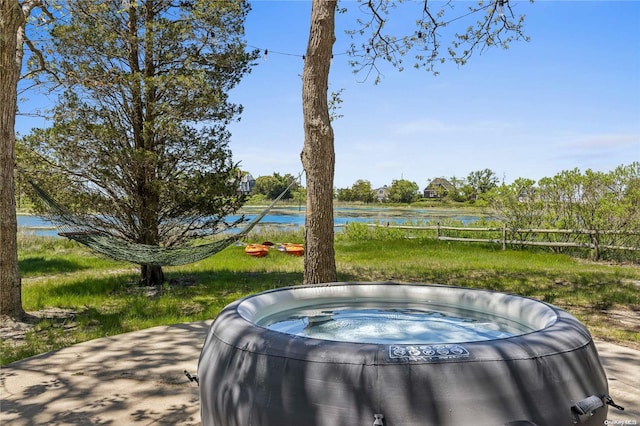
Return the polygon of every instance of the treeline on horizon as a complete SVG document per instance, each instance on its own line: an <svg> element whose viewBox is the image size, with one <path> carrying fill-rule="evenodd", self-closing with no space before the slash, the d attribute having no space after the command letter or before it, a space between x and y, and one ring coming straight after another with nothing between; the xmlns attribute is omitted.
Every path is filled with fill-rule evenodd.
<svg viewBox="0 0 640 426"><path fill-rule="evenodd" d="M432 189L431 197L426 199L416 183L404 179L394 180L387 188L382 199L368 180L358 180L349 188L339 188L335 190L335 200L342 202L405 204L419 203L425 201L447 205L471 205L488 209L491 214L511 229L547 228L554 229L579 229L621 231L640 231L640 162L634 162L628 165L622 165L609 172L599 172L588 169L582 173L578 168L563 171L552 177L546 177L537 181L520 177L510 184L500 183L495 173L489 169L471 172L466 179L433 179L429 184L438 183ZM254 203L275 198L290 186L283 199L304 202L306 191L297 176L275 173L270 176L258 176L249 195L249 200ZM19 206L24 206L24 199L20 199L22 191L16 191Z"/></svg>
<svg viewBox="0 0 640 426"><path fill-rule="evenodd" d="M439 184L432 191L429 201L465 205L473 205L486 208L506 226L514 232L535 228L604 231L598 238L606 239L608 245L623 245L640 246L638 235L640 231L640 162L634 162L628 165L622 165L609 172L587 170L583 172L577 169L563 171L552 177L546 177L539 180L520 178L509 184L500 184L496 174L489 169L473 172L464 180L453 178L449 180L438 178L430 182ZM382 201L368 180L358 180L349 188L336 189L335 196L337 201L371 203L416 203L426 200L415 182L395 179L386 190L386 196ZM251 199L272 198L286 188L292 177L276 175L257 177ZM287 198L304 199L304 188L298 184ZM266 188L271 188L271 192L266 192Z"/></svg>
<svg viewBox="0 0 640 426"><path fill-rule="evenodd" d="M519 202L532 197L542 200L549 197L543 194L555 186L565 188L563 198L569 202L591 191L598 191L601 195L618 193L623 198L633 197L635 189L640 185L640 162L634 162L628 165L622 165L609 172L598 172L588 169L582 173L578 168L563 171L552 177L544 177L537 181L526 178L518 178L511 184L500 183L499 177L489 168L472 172L465 178L433 178L424 189L431 191L431 196L426 197L417 183L403 179L393 180L390 186L386 185L382 188L373 188L369 180L359 179L351 187L334 189L334 196L337 201L371 203L398 203L409 204L425 200L468 204L483 207L488 206L493 199L515 193L520 194ZM282 199L304 199L305 189L292 174L274 174L257 178L250 194L253 200L274 199L289 186L290 182L296 181ZM384 189L383 197L377 192Z"/></svg>

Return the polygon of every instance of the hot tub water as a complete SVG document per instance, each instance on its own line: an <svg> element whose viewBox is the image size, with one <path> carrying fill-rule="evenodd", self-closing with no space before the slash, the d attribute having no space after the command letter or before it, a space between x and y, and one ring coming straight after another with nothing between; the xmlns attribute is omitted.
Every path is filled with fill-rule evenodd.
<svg viewBox="0 0 640 426"><path fill-rule="evenodd" d="M489 314L475 310L439 304L430 304L426 303L409 305L380 302L373 306L353 300L347 303L307 307L279 312L261 319L257 324L279 332L310 338L344 342L390 344L405 344L420 343L424 344L449 343L492 340L506 338L533 331L531 327L511 319Z"/></svg>

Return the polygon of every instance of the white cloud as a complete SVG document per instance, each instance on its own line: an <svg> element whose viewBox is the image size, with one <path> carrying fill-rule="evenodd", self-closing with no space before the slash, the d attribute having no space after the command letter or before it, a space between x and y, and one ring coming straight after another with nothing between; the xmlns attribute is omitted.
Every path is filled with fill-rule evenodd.
<svg viewBox="0 0 640 426"><path fill-rule="evenodd" d="M598 150L623 149L635 147L638 151L638 158L640 158L640 134L613 134L581 135L572 138L564 144L564 148L569 149Z"/></svg>

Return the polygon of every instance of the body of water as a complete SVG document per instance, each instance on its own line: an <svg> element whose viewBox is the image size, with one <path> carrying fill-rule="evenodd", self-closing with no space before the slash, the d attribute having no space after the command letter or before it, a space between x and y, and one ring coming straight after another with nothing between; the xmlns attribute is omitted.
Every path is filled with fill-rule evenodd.
<svg viewBox="0 0 640 426"><path fill-rule="evenodd" d="M402 209L374 207L339 207L334 209L334 224L339 227L351 222L372 223L380 223L396 225L410 222L424 224L428 222L434 224L439 221L450 220L459 221L466 226L486 216L479 214L463 214L460 210L426 209ZM258 226L268 227L289 228L297 229L305 225L305 209L298 207L279 207L273 209L263 218ZM57 236L57 230L54 224L38 216L26 215L17 215L19 232L35 234L41 236ZM251 220L261 213L265 207L248 206L241 210L247 220ZM238 219L241 215L229 216L227 221L232 222Z"/></svg>
<svg viewBox="0 0 640 426"><path fill-rule="evenodd" d="M38 216L26 215L17 215L18 233L33 234L40 236L57 236L58 232L54 224Z"/></svg>

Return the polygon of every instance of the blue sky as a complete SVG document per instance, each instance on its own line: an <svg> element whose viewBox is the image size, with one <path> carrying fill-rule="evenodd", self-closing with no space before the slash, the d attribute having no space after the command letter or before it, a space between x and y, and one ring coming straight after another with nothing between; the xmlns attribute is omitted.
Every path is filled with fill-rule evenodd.
<svg viewBox="0 0 640 426"><path fill-rule="evenodd" d="M508 183L519 177L536 179L574 168L607 171L640 159L640 1L538 1L511 1L517 14L526 14L525 31L532 41L514 42L508 50L492 49L473 57L463 68L450 64L440 67L440 76L412 69L401 72L382 64L383 78L379 85L354 74L344 55L351 41L343 30L356 27L357 2L341 1L350 12L337 15L336 40L330 78L330 90L342 90L341 118L334 122L336 158L335 187L349 187L358 179L369 180L373 187L388 185L395 179L409 179L423 188L432 177L466 177L470 172L489 168ZM270 1L254 0L246 25L247 44L270 52L231 93L231 100L245 106L241 121L231 126L232 137L230 145L235 160L255 177L276 173L297 175L302 169L299 155L303 145L301 78L310 22L310 1ZM401 9L395 17L398 27L416 19ZM17 128L22 134L33 121L19 117ZM454 1L455 8L465 9L472 2Z"/></svg>

